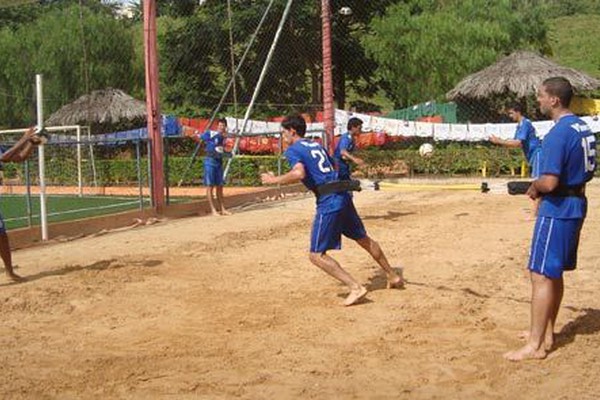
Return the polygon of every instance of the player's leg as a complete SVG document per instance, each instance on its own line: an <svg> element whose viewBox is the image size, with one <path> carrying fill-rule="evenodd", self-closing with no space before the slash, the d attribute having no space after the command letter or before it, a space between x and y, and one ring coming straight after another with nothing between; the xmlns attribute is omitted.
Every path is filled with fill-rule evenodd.
<svg viewBox="0 0 600 400"><path fill-rule="evenodd" d="M206 195L208 199L209 205L212 215L220 215L220 214L217 210L216 200L214 198L214 189L215 187L211 185L212 186L207 186L207 193Z"/></svg>
<svg viewBox="0 0 600 400"><path fill-rule="evenodd" d="M317 253L311 252L309 258L312 263L331 276L348 286L350 293L344 301L344 305L348 306L355 303L367 294L367 290L346 271L341 266L337 261L325 253Z"/></svg>
<svg viewBox="0 0 600 400"><path fill-rule="evenodd" d="M367 234L363 224L351 200L345 211L343 228L342 233L349 238L354 240L364 249L368 252L371 256L386 273L388 283L387 288L398 288L403 287L404 283L402 276L395 269L391 267L380 245Z"/></svg>
<svg viewBox="0 0 600 400"><path fill-rule="evenodd" d="M575 269L576 246L581 224L579 220L564 220L545 217L538 217L534 230L529 265L532 283L531 320L528 343L521 349L505 354L506 359L517 361L532 358L545 358L546 350L552 346L554 326L562 298L564 286L562 276L564 269Z"/></svg>
<svg viewBox="0 0 600 400"><path fill-rule="evenodd" d="M532 271L531 273L532 279L531 318L531 323L528 343L519 349L505 353L504 356L507 360L514 361L520 361L530 359L542 359L546 357L546 350L544 346L545 335L548 325L555 300L555 295L552 280L544 276Z"/></svg>
<svg viewBox="0 0 600 400"><path fill-rule="evenodd" d="M555 337L555 326L556 322L563 296L564 292L564 281L562 277L561 278L552 280L554 287L555 300L551 310L550 316L547 327L545 335L545 348L548 352L553 348Z"/></svg>
<svg viewBox="0 0 600 400"><path fill-rule="evenodd" d="M220 212L223 215L232 215L230 214L232 213L225 209L224 201L223 186L222 184L218 186L217 185L216 190L217 200Z"/></svg>
<svg viewBox="0 0 600 400"><path fill-rule="evenodd" d="M350 293L343 303L348 306L353 304L366 295L367 290L346 271L341 266L338 262L327 254L327 250L334 249L339 249L341 246L341 214L339 212L335 213L321 214L317 213L314 220L311 235L311 242L309 259L315 265L331 276L348 286Z"/></svg>
<svg viewBox="0 0 600 400"><path fill-rule="evenodd" d="M216 175L215 166L205 160L204 167L204 184L206 188L206 195L212 215L220 215L218 211L215 203L214 194L214 188L216 184Z"/></svg>
<svg viewBox="0 0 600 400"><path fill-rule="evenodd" d="M19 281L23 279L14 272L12 262L12 257L7 233L5 232L4 223L0 217L0 222L1 226L0 231L0 256L4 264L5 273L8 278L13 281Z"/></svg>
<svg viewBox="0 0 600 400"><path fill-rule="evenodd" d="M558 262L564 265L563 270L568 271L575 270L577 265L577 255L581 231L584 219L575 219L573 220L565 220L560 222L561 225L560 230L562 238L562 246L555 246L557 251L564 253L564 257L560 258ZM564 280L562 275L558 278L552 280L554 286L555 300L551 313L548 328L546 334L546 349L550 350L553 346L555 335L555 325L562 301L564 290Z"/></svg>
<svg viewBox="0 0 600 400"><path fill-rule="evenodd" d="M222 215L231 215L231 213L225 208L224 199L223 189L224 183L222 163L221 165L220 163L216 169L215 175L216 187L216 192L218 205L218 209Z"/></svg>

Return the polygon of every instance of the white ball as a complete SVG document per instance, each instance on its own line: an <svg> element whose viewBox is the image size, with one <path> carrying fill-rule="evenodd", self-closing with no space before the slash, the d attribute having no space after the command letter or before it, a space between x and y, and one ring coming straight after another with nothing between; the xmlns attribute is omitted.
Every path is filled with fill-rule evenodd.
<svg viewBox="0 0 600 400"><path fill-rule="evenodd" d="M341 15L348 16L352 14L352 9L349 7L341 7L339 10L339 12Z"/></svg>
<svg viewBox="0 0 600 400"><path fill-rule="evenodd" d="M429 143L423 143L419 148L419 152L420 156L424 157L428 157L431 156L434 150L433 145Z"/></svg>

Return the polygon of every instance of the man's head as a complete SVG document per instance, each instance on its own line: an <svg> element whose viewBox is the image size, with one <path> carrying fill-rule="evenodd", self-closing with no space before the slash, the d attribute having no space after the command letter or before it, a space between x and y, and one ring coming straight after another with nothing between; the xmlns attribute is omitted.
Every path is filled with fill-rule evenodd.
<svg viewBox="0 0 600 400"><path fill-rule="evenodd" d="M507 109L508 111L508 115L513 121L518 122L522 119L523 115L523 107L521 104L517 103L512 103L514 104L509 105Z"/></svg>
<svg viewBox="0 0 600 400"><path fill-rule="evenodd" d="M219 132L224 135L227 133L227 120L224 118L220 118L218 121L217 128L218 132Z"/></svg>
<svg viewBox="0 0 600 400"><path fill-rule="evenodd" d="M354 136L359 134L362 130L363 121L357 117L353 117L348 120L347 127L347 129L350 134Z"/></svg>
<svg viewBox="0 0 600 400"><path fill-rule="evenodd" d="M296 140L304 137L306 132L306 123L302 116L298 115L290 115L285 118L281 123L283 134L283 138L285 142L289 144L294 142Z"/></svg>
<svg viewBox="0 0 600 400"><path fill-rule="evenodd" d="M574 93L571 83L565 77L553 77L545 80L538 89L538 101L540 109L544 114L551 116L558 111L568 109Z"/></svg>

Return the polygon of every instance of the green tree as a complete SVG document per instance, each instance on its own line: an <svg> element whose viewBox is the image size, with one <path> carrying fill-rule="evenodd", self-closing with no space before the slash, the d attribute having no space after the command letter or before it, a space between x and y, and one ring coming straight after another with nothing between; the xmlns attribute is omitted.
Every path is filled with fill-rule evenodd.
<svg viewBox="0 0 600 400"><path fill-rule="evenodd" d="M117 19L103 8L96 9L72 5L68 7L51 7L30 24L21 24L15 29L6 28L0 31L0 119L3 125L14 126L32 123L34 95L34 77L38 72L44 75L45 111L47 115L90 90L112 87L121 89L127 92L139 91L144 83L141 69L135 65L134 37L128 22Z"/></svg>
<svg viewBox="0 0 600 400"><path fill-rule="evenodd" d="M385 15L374 19L371 24L373 33L362 40L368 55L373 57L379 65L378 72L383 81L382 85L397 107L404 107L430 99L443 99L444 94L465 76L491 64L501 55L508 54L519 49L533 49L547 54L550 50L546 36L547 29L543 17L542 9L538 6L510 0L491 1L483 0L409 0L403 3L390 6Z"/></svg>
<svg viewBox="0 0 600 400"><path fill-rule="evenodd" d="M165 100L169 107L176 109L213 108L220 97L230 76L230 54L228 32L227 2L220 0L208 0L190 16L177 19L161 40L161 74ZM321 9L314 0L298 0L293 3L291 12L283 31L258 100L259 103L282 104L322 104L322 83ZM378 88L374 73L376 64L369 60L363 49L360 37L370 30L369 23L373 17L382 13L393 0L373 0L368 2L357 0L332 0L333 59L335 95L338 106L343 107L346 101L346 86L350 87L360 95L370 96ZM237 78L239 102L245 103L249 101L272 42L286 2L277 0L269 14L244 67ZM234 39L234 52L238 61L270 0L232 0L233 15L232 28ZM343 16L338 11L343 6L349 6L353 11L351 16ZM191 54L181 54L187 50ZM285 111L280 107L279 112Z"/></svg>

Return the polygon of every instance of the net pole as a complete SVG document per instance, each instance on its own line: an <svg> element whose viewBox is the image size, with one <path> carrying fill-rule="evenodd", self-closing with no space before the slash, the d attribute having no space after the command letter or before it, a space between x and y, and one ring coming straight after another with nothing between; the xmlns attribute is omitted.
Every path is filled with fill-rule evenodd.
<svg viewBox="0 0 600 400"><path fill-rule="evenodd" d="M232 157L229 158L223 174L224 181L226 179L233 159L238 150L240 139L244 132L255 102L261 88L273 55L277 44L290 11L293 0L288 0L277 30L259 78L251 100L245 114L240 134L236 139L232 152Z"/></svg>
<svg viewBox="0 0 600 400"><path fill-rule="evenodd" d="M150 154L152 174L152 189L151 196L153 200L153 206L158 215L163 213L165 205L165 187L164 170L163 147L161 125L160 103L159 99L158 54L156 19L157 15L156 10L156 0L143 0L143 7L146 84L146 98L147 120L148 138L152 145Z"/></svg>
<svg viewBox="0 0 600 400"><path fill-rule="evenodd" d="M141 156L140 141L139 137L136 141L136 162L137 174L138 184L139 196L140 206L139 204L140 211L143 211L144 207L143 202L143 190L142 175Z"/></svg>
<svg viewBox="0 0 600 400"><path fill-rule="evenodd" d="M45 146L42 142L38 147L39 180L40 212L41 232L42 240L47 242L48 238L47 216L46 197L45 172L45 155L44 150ZM42 75L37 73L36 78L37 128L40 132L43 128L43 98Z"/></svg>
<svg viewBox="0 0 600 400"><path fill-rule="evenodd" d="M324 140L324 146L332 155L334 151L334 141L333 139L335 123L335 119L333 99L332 55L331 42L331 25L330 4L329 0L322 0L321 4L322 8L322 46L323 68L323 98L325 134L323 138Z"/></svg>
<svg viewBox="0 0 600 400"><path fill-rule="evenodd" d="M82 170L82 162L81 139L81 130L80 126L77 126L76 130L77 150L77 157L78 179L78 189L79 197L83 197L83 193Z"/></svg>

